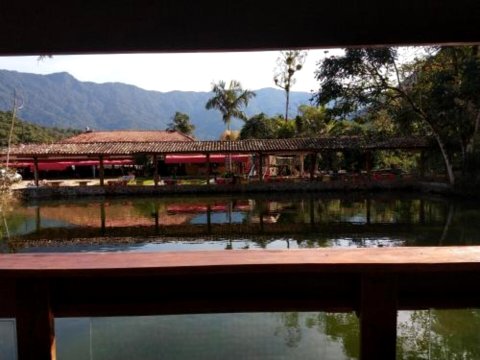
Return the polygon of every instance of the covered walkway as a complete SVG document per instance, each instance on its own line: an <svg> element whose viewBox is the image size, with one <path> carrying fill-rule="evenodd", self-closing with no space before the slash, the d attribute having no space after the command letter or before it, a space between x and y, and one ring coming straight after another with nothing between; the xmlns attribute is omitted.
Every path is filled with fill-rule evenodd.
<svg viewBox="0 0 480 360"><path fill-rule="evenodd" d="M254 155L255 168L263 170L256 172L259 182L263 181L267 165L266 160L271 155L294 155L302 157L312 155L316 158L318 154L356 150L365 153L365 171L370 175L372 152L380 150L398 150L414 152L422 152L434 146L430 139L415 137L411 137L375 139L360 137L326 137L322 138L264 139L241 140L235 141L184 141L104 142L37 144L14 146L10 151L10 162L12 167L19 163L26 163L33 164L35 184L39 186L39 177L38 173L42 163L55 162L71 163L78 162L98 163L100 185L105 186L104 165L124 161L128 162L140 155L151 156L154 167L154 185L159 186L158 160L162 159L169 162L202 161L206 162L208 172L204 175L207 185L212 177L212 165L220 157L228 155L242 160L246 157ZM316 162L311 162L309 174L312 181L316 170ZM0 155L2 161L6 160L7 150L3 149Z"/></svg>

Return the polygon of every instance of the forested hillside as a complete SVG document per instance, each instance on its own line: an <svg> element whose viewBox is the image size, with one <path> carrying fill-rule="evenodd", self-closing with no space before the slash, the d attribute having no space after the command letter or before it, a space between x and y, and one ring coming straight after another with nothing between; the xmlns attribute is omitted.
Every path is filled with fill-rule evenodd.
<svg viewBox="0 0 480 360"><path fill-rule="evenodd" d="M12 144L43 143L49 143L80 133L80 130L53 128L45 127L27 122L16 118L14 122L12 140ZM8 138L12 122L12 114L9 112L0 112L0 146L2 147L8 145Z"/></svg>
<svg viewBox="0 0 480 360"><path fill-rule="evenodd" d="M209 92L196 92L174 91L165 93L144 90L135 86L118 83L99 84L90 82L80 82L68 73L59 73L48 75L40 75L0 70L0 110L7 111L11 109L12 98L14 90L23 98L24 106L18 115L23 119L45 126L67 127L83 129L87 126L95 130L132 129L165 129L177 111L188 114L195 127L195 136L200 139L217 139L225 128L219 112L205 109L205 104L213 94ZM262 112L270 116L284 113L285 95L281 89L266 88L254 91L257 96L251 100L246 110L246 115L251 116ZM311 94L304 92L291 92L290 96L291 112L294 116L298 106L309 102ZM235 118L232 122L232 129L238 129L244 124Z"/></svg>

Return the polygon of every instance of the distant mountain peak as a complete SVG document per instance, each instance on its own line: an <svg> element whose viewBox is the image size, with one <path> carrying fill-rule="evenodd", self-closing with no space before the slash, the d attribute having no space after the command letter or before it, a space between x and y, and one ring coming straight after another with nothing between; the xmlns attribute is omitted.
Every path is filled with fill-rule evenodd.
<svg viewBox="0 0 480 360"><path fill-rule="evenodd" d="M177 91L164 92L144 90L136 86L120 83L110 83L100 84L92 82L81 82L67 72L61 72L44 75L29 74L14 71L0 70L0 110L10 110L12 90L20 88L24 96L25 104L19 115L24 119L40 125L82 129L88 127L100 130L147 129L165 129L177 111L188 114L192 122L196 126L195 135L198 139L218 139L225 127L218 111L205 109L205 104L212 95L211 92ZM284 90L268 87L256 90L257 96L251 100L246 111L248 117L262 112L270 116L284 113L285 99ZM311 93L292 91L290 100L292 116L296 111L298 105L310 103ZM238 120L232 120L232 130L239 129L244 122Z"/></svg>

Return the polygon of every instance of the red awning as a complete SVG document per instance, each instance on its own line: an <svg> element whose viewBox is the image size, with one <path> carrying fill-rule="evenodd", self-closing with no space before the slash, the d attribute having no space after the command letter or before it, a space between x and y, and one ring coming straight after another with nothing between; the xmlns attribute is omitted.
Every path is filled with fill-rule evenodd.
<svg viewBox="0 0 480 360"><path fill-rule="evenodd" d="M165 160L166 164L191 163L206 163L207 159L207 155L195 155L166 155ZM228 155L222 154L210 154L210 163L225 163L225 160L228 159ZM243 162L245 163L249 161L250 155L244 154L235 154L231 156L232 162Z"/></svg>
<svg viewBox="0 0 480 360"><path fill-rule="evenodd" d="M97 160L79 160L75 161L73 160L71 161L59 161L43 162L39 162L38 165L39 170L51 170L62 171L66 170L70 166L98 166L100 162ZM103 160L104 165L133 165L135 161L128 159L121 160ZM14 163L10 163L8 166L18 168L29 167L32 172L34 168L34 162L16 162Z"/></svg>

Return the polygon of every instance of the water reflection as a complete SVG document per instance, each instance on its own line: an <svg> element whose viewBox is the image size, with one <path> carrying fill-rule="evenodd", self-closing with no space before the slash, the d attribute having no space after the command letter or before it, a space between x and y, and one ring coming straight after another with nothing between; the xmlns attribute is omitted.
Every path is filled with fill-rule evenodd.
<svg viewBox="0 0 480 360"><path fill-rule="evenodd" d="M310 248L327 247L428 246L480 244L480 206L475 203L403 194L359 194L355 195L315 194L280 196L261 195L245 197L201 197L86 199L18 204L7 213L5 225L0 223L0 252L85 251L167 251ZM355 314L302 313L290 312L266 314L224 314L84 319L57 319L59 359L192 359L248 359L261 358L284 359L359 359L359 324ZM480 359L480 310L456 310L399 312L398 359ZM13 322L0 322L0 358L15 359Z"/></svg>
<svg viewBox="0 0 480 360"><path fill-rule="evenodd" d="M58 348L58 359L78 360L83 359L119 360L124 359L210 359L320 359L333 360L352 359L344 351L341 339L332 337L325 333L322 321L324 313L262 313L258 314L219 314L197 315L129 317L86 319L65 319L57 320L55 325L59 334L57 338Z"/></svg>
<svg viewBox="0 0 480 360"><path fill-rule="evenodd" d="M42 202L18 205L14 210L7 214L6 223L9 229L8 239L3 235L2 251L94 251L137 250L144 251L259 248L302 248L325 247L417 246L467 244L479 244L477 233L480 228L480 212L476 204L453 202L442 199L380 194L348 196L310 194L296 197L262 196L243 198L224 197L220 198L197 197L189 198L98 199Z"/></svg>

